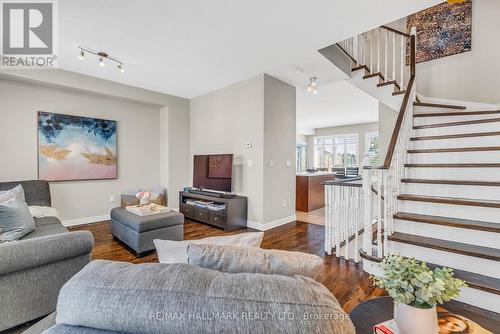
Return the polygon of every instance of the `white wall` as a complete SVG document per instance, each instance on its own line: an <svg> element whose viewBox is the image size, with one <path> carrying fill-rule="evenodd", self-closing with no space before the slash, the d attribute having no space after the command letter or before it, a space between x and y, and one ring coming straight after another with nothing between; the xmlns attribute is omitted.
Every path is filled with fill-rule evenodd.
<svg viewBox="0 0 500 334"><path fill-rule="evenodd" d="M9 164L0 163L0 181L37 179L36 111L40 110L53 112L118 120L118 179L102 181L85 181L55 182L51 183L54 206L59 209L66 223L86 223L105 219L111 208L119 205L120 194L127 189L163 185L167 191L170 207L178 207L177 192L189 183L189 100L62 70L39 71L19 70L17 71L0 71L0 156L7 157ZM110 194L115 196L115 202L109 202Z"/></svg>
<svg viewBox="0 0 500 334"><path fill-rule="evenodd" d="M201 154L232 153L236 156L233 168L233 187L237 193L248 197L248 214L249 226L260 229L266 229L276 223L283 223L286 218L290 219L294 217L295 187L295 88L267 75L263 74L190 100L190 139L191 155ZM253 143L251 148L244 147L247 142ZM291 167L284 166L287 160L291 162ZM273 159L273 167L268 163ZM284 207L282 200L287 201Z"/></svg>
<svg viewBox="0 0 500 334"><path fill-rule="evenodd" d="M296 129L296 88L265 74L264 79L264 188L264 212L263 223L267 224L281 220L295 220L295 182L296 174L295 151Z"/></svg>
<svg viewBox="0 0 500 334"><path fill-rule="evenodd" d="M191 159L189 142L190 124L189 120L190 116L188 111L165 107L160 110L160 141L162 144L160 147L160 163L161 167L160 174L161 184L166 190L168 207L175 208L179 208L179 191L185 187L190 185L190 177L189 168Z"/></svg>
<svg viewBox="0 0 500 334"><path fill-rule="evenodd" d="M264 131L263 127L264 117L264 74L219 90L191 99L190 104L190 137L191 159L193 155L202 154L234 153L233 180L234 189L237 193L248 197L248 220L261 223L263 219L263 151ZM252 148L245 148L245 142L252 142ZM189 175L192 181L192 161Z"/></svg>
<svg viewBox="0 0 500 334"><path fill-rule="evenodd" d="M500 4L498 0L474 0L472 11L472 51L417 64L416 71L417 92L427 97L487 103L500 105L500 63L496 60L500 59L500 44L497 39L500 31ZM405 27L405 20L401 20L390 25L397 28Z"/></svg>
<svg viewBox="0 0 500 334"><path fill-rule="evenodd" d="M379 102L379 121L378 125L379 139L379 148L380 160L381 164L384 161L394 128L398 116L398 112Z"/></svg>
<svg viewBox="0 0 500 334"><path fill-rule="evenodd" d="M160 118L159 110L150 106L54 89L4 81L0 83L0 155L3 161L0 165L0 181L7 181L37 179L37 111L43 111L116 120L118 124L118 180L51 182L53 206L59 210L63 220L72 220L107 215L112 207L118 206L121 192L129 188L159 186L160 164L159 156L160 146L159 138L160 132L159 122ZM115 202L108 201L111 195L115 196Z"/></svg>

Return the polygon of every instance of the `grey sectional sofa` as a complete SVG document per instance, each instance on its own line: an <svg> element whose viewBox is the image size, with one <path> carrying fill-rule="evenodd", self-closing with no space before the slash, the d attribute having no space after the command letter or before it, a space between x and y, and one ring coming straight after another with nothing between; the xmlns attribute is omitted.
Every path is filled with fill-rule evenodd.
<svg viewBox="0 0 500 334"><path fill-rule="evenodd" d="M251 273L226 273L187 264L135 264L98 260L92 262L65 284L60 293L57 308L56 324L42 334L110 334L119 333L142 334L167 333L191 334L216 333L290 333L354 334L355 330L349 318L344 312L333 295L324 286L310 278L299 276L290 277L278 275Z"/></svg>
<svg viewBox="0 0 500 334"><path fill-rule="evenodd" d="M69 232L56 217L46 217L44 218L35 218L36 229L16 242L0 243L0 331L4 330L51 313L56 309L57 298L59 291L65 282L82 269L91 259L91 253L93 246L93 238L91 233L86 231ZM23 181L21 182L8 182L0 183L0 190L7 190L21 184L25 192L26 202L31 206L51 206L51 198L49 184L44 181Z"/></svg>

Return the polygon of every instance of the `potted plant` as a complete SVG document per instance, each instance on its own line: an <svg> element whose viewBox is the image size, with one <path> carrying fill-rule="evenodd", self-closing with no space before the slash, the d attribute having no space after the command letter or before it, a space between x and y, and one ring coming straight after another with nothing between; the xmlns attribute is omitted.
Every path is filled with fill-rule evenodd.
<svg viewBox="0 0 500 334"><path fill-rule="evenodd" d="M453 270L449 268L437 268L432 271L425 263L412 258L405 258L398 254L391 253L386 256L380 264L383 273L382 277L372 277L375 285L386 290L394 300L394 320L401 334L408 334L437 333L438 330L436 304L441 304L459 295L462 287L466 286L465 282L453 277Z"/></svg>

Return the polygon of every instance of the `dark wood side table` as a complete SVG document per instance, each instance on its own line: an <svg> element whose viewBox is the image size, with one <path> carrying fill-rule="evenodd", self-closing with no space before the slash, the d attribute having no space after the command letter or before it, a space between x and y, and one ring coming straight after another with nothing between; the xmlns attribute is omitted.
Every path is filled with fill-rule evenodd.
<svg viewBox="0 0 500 334"><path fill-rule="evenodd" d="M350 315L352 321L356 329L356 334L373 334L373 326L377 324L393 318L393 300L389 297L380 297L363 302L354 308ZM453 313L467 317L493 333L499 333L500 327L500 314L482 309L466 304L454 301L444 303L443 308Z"/></svg>

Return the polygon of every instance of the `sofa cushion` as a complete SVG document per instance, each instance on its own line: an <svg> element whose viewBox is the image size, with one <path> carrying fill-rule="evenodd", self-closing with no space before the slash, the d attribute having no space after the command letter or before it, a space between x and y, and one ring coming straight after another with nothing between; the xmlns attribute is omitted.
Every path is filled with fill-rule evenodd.
<svg viewBox="0 0 500 334"><path fill-rule="evenodd" d="M54 217L48 217L36 218L35 216L34 220L37 227L41 226L50 225L61 225L61 221L58 218Z"/></svg>
<svg viewBox="0 0 500 334"><path fill-rule="evenodd" d="M23 237L19 240L25 240L37 238L47 236L68 232L67 228L66 228L61 224L60 223L56 224L55 223L53 224L48 224L37 226L34 230Z"/></svg>
<svg viewBox="0 0 500 334"><path fill-rule="evenodd" d="M0 243L18 240L35 229L35 223L29 211L29 209L26 203L17 198L13 198L5 202L0 203Z"/></svg>
<svg viewBox="0 0 500 334"><path fill-rule="evenodd" d="M207 244L230 245L234 245L250 247L260 247L264 234L263 232L247 232L237 234L214 237L210 237L194 240L178 241L155 239L153 240L158 256L160 263L188 263L187 251L189 244Z"/></svg>
<svg viewBox="0 0 500 334"><path fill-rule="evenodd" d="M47 181L39 180L32 180L28 181L8 182L0 182L0 191L5 190L11 189L20 184L24 188L25 199L26 203L30 206L51 206L51 200L49 183Z"/></svg>
<svg viewBox="0 0 500 334"><path fill-rule="evenodd" d="M184 216L178 212L174 211L173 210L165 213L144 216L140 216L127 211L123 208L115 208L111 210L111 219L137 232L144 232L159 229L166 227L183 224L184 222Z"/></svg>
<svg viewBox="0 0 500 334"><path fill-rule="evenodd" d="M203 245L190 244L187 251L188 257L188 263L205 268L232 273L252 273L273 274L289 276L299 275L314 278L316 277L320 267L323 265L323 261L319 256L300 252L295 252L279 250L270 250L252 247L229 246L213 245Z"/></svg>
<svg viewBox="0 0 500 334"><path fill-rule="evenodd" d="M93 261L64 285L59 294L56 322L60 325L80 326L105 330L132 333L329 333L350 334L355 332L351 322L334 297L323 285L309 278L244 273L230 274L184 264L135 264L107 261Z"/></svg>

